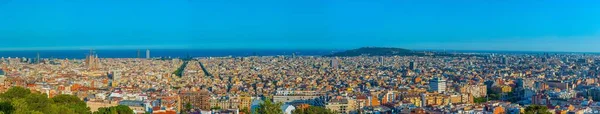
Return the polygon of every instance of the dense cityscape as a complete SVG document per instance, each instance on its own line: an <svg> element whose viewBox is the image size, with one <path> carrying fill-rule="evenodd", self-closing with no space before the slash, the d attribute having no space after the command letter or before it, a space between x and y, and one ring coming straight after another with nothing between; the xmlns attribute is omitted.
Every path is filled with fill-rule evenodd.
<svg viewBox="0 0 600 114"><path fill-rule="evenodd" d="M435 56L435 53L422 56L344 56L334 57L283 55L279 56L217 57L173 58L152 58L150 50L146 50L146 58L101 58L91 51L85 59L64 59L5 57L0 58L0 91L7 91L14 87L22 87L38 93L45 94L50 98L64 94L73 95L84 101L93 113L102 107L127 106L136 113L202 113L229 114L266 113L260 112L265 102L272 102L281 113L290 114L313 107L325 109L330 113L353 114L399 114L451 113L456 114L516 114L537 111L560 114L591 114L600 112L600 88L597 79L600 74L600 56L580 53L461 53L468 56Z"/></svg>

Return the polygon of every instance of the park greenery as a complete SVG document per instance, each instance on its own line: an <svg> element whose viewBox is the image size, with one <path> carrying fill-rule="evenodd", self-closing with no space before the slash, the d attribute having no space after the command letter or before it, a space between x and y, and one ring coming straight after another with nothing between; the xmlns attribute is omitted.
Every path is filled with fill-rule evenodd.
<svg viewBox="0 0 600 114"><path fill-rule="evenodd" d="M92 114L89 108L86 103L77 97L72 95L66 95L64 94L55 96L51 98L44 94L37 92L33 92L28 89L21 87L12 87L5 92L0 95L0 113L5 114ZM120 105L112 107L101 108L96 112L92 113L94 114L132 114L133 112L129 107Z"/></svg>
<svg viewBox="0 0 600 114"><path fill-rule="evenodd" d="M549 112L547 107L546 106L536 105L529 105L531 106L527 106L525 109L525 113L523 114L551 114L551 112Z"/></svg>
<svg viewBox="0 0 600 114"><path fill-rule="evenodd" d="M282 103L274 103L269 99L265 99L263 103L259 104L259 105L258 109L253 113L258 114L282 114L284 113L281 107L284 104ZM336 114L333 112L323 107L312 106L308 106L310 107L304 109L300 109L296 108L292 113L293 114Z"/></svg>
<svg viewBox="0 0 600 114"><path fill-rule="evenodd" d="M334 112L323 107L311 106L307 107L309 108L301 109L297 109L292 112L292 114L335 114Z"/></svg>
<svg viewBox="0 0 600 114"><path fill-rule="evenodd" d="M179 77L182 77L184 72L183 72L185 68L187 65L188 61L184 61L180 67L175 71L172 73Z"/></svg>
<svg viewBox="0 0 600 114"><path fill-rule="evenodd" d="M283 109L282 111L280 107L284 104L282 103L273 103L270 98L269 100L268 98L266 99L265 99L263 103L259 104L259 106L255 113L260 114L283 114Z"/></svg>

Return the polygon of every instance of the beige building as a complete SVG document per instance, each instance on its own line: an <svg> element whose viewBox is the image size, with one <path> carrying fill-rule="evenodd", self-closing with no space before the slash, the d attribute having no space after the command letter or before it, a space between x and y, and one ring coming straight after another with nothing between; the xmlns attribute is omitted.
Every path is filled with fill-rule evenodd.
<svg viewBox="0 0 600 114"><path fill-rule="evenodd" d="M422 106L439 106L448 105L450 102L449 96L443 95L445 94L433 93L425 93L421 95L422 101Z"/></svg>
<svg viewBox="0 0 600 114"><path fill-rule="evenodd" d="M276 102L288 103L289 102L298 101L309 100L317 98L322 95L322 93L314 91L290 91L284 90L286 91L277 91L276 95L274 96L273 97L273 101Z"/></svg>
<svg viewBox="0 0 600 114"><path fill-rule="evenodd" d="M211 98L210 100L211 108L220 107L218 108L225 109L240 109L239 105L240 103L239 98L237 97L231 97L226 96L222 97L216 98Z"/></svg>
<svg viewBox="0 0 600 114"><path fill-rule="evenodd" d="M420 93L408 92L404 92L400 94L401 98L401 101L408 102L409 102L413 104L418 107L422 107L422 100L421 95Z"/></svg>
<svg viewBox="0 0 600 114"><path fill-rule="evenodd" d="M476 98L485 97L487 96L487 86L483 84L471 85L473 84L466 84L461 86L459 86L457 91L464 94L470 94L474 97Z"/></svg>
<svg viewBox="0 0 600 114"><path fill-rule="evenodd" d="M252 98L251 96L247 96L243 95L239 97L239 101L240 101L238 106L240 110L241 109L246 108L250 109L251 108Z"/></svg>
<svg viewBox="0 0 600 114"><path fill-rule="evenodd" d="M182 101L182 106L184 106L188 103L189 103L193 106L191 107L198 108L204 110L210 110L211 106L210 99L210 94L208 91L202 90L204 91L198 91L200 92L194 91L182 92L180 93L180 97Z"/></svg>
<svg viewBox="0 0 600 114"><path fill-rule="evenodd" d="M348 99L344 98L335 98L337 99L332 99L331 101L327 103L325 107L330 110L334 111L336 113L347 114L351 112L349 111L353 111L349 109L350 105Z"/></svg>
<svg viewBox="0 0 600 114"><path fill-rule="evenodd" d="M455 95L450 95L450 103L455 104L464 104L473 103L473 97L469 94L453 94Z"/></svg>

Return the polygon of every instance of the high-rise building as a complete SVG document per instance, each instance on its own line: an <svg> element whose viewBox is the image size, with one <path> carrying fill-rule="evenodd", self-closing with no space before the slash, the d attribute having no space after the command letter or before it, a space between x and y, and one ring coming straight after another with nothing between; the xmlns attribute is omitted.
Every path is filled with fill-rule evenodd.
<svg viewBox="0 0 600 114"><path fill-rule="evenodd" d="M330 60L330 67L334 68L338 68L339 67L339 63L337 62L339 62L337 58L335 59Z"/></svg>
<svg viewBox="0 0 600 114"><path fill-rule="evenodd" d="M146 59L150 59L150 50L148 48L146 51Z"/></svg>
<svg viewBox="0 0 600 114"><path fill-rule="evenodd" d="M3 69L0 69L0 77L4 77L5 75L5 73Z"/></svg>
<svg viewBox="0 0 600 114"><path fill-rule="evenodd" d="M415 70L416 68L414 61L411 61L409 64L409 69L411 70Z"/></svg>
<svg viewBox="0 0 600 114"><path fill-rule="evenodd" d="M35 63L38 64L39 64L41 60L40 57L40 53L38 51Z"/></svg>
<svg viewBox="0 0 600 114"><path fill-rule="evenodd" d="M141 56L141 52L138 48L137 53L137 57L135 58L140 58Z"/></svg>
<svg viewBox="0 0 600 114"><path fill-rule="evenodd" d="M429 91L431 92L435 92L442 93L446 91L446 80L445 80L440 77L436 77L432 79L429 82Z"/></svg>

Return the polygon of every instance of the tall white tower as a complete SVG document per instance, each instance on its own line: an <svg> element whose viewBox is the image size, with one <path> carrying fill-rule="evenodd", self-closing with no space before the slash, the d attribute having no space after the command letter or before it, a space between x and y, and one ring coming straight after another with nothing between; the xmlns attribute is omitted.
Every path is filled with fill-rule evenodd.
<svg viewBox="0 0 600 114"><path fill-rule="evenodd" d="M146 51L146 58L149 59L150 59L150 50L148 48Z"/></svg>

